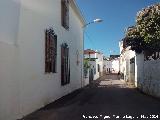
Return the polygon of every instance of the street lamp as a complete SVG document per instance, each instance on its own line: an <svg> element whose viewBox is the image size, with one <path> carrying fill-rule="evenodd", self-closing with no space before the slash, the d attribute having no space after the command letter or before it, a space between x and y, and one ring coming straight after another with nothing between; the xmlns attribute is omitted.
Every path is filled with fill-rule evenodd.
<svg viewBox="0 0 160 120"><path fill-rule="evenodd" d="M83 53L82 51L83 55L83 59L82 62L84 59L84 38L85 28L89 25L93 23L98 23L103 22L103 20L98 18L94 19L93 21L89 22L82 27L83 29ZM84 78L83 74L84 70L83 61L82 63L81 76L82 80L81 78L81 87L83 87Z"/></svg>
<svg viewBox="0 0 160 120"><path fill-rule="evenodd" d="M87 27L88 25L94 23L98 23L103 22L103 20L98 18L84 25L83 28Z"/></svg>
<svg viewBox="0 0 160 120"><path fill-rule="evenodd" d="M100 19L98 19L98 18L93 21L95 22L102 22L104 20Z"/></svg>

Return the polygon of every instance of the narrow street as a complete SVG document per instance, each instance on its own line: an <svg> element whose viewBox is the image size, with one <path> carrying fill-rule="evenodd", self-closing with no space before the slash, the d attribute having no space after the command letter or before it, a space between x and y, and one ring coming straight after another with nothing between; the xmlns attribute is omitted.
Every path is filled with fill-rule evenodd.
<svg viewBox="0 0 160 120"><path fill-rule="evenodd" d="M93 83L93 84L64 97L57 101L34 113L28 116L24 119L22 120L74 120L93 119L97 119L101 120L106 119L110 120L121 119L138 119L148 117L148 120L153 120L151 119L157 120L154 118L160 118L158 115L160 111L160 101L156 99L141 93L134 88L131 88L127 87L123 81L118 80L118 77L115 75L109 75L101 78Z"/></svg>

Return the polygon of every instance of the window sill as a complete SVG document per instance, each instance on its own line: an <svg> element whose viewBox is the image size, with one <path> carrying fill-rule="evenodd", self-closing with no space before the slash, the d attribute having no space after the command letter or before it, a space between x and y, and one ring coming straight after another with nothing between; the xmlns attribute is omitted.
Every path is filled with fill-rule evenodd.
<svg viewBox="0 0 160 120"><path fill-rule="evenodd" d="M51 73L45 73L43 74L48 75L57 74L59 72L53 72L55 73L49 72Z"/></svg>

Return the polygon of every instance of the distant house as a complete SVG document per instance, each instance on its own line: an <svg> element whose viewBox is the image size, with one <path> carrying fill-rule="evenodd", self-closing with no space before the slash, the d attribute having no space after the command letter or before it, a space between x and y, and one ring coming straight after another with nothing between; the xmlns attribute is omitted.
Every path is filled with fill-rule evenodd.
<svg viewBox="0 0 160 120"><path fill-rule="evenodd" d="M104 71L107 75L108 74L112 73L112 62L108 56L108 58L104 58L103 62L104 60L104 65L103 63L104 67Z"/></svg>
<svg viewBox="0 0 160 120"><path fill-rule="evenodd" d="M119 59L120 55L110 55L110 57L106 58L104 58L104 69L105 73L109 74L112 73L116 73L116 75L119 71Z"/></svg>
<svg viewBox="0 0 160 120"><path fill-rule="evenodd" d="M0 120L15 120L21 118L26 115L46 105L71 92L81 87L82 87L82 77L83 73L82 69L83 65L83 32L82 27L84 26L85 22L74 0L6 0L1 0L0 3L0 97Z"/></svg>
<svg viewBox="0 0 160 120"><path fill-rule="evenodd" d="M84 58L88 60L90 65L90 74L93 74L93 80L95 80L102 76L103 74L103 53L100 52L95 50L87 49L88 50L84 50Z"/></svg>
<svg viewBox="0 0 160 120"><path fill-rule="evenodd" d="M119 55L110 55L110 59L112 60L113 59L119 58L121 56Z"/></svg>

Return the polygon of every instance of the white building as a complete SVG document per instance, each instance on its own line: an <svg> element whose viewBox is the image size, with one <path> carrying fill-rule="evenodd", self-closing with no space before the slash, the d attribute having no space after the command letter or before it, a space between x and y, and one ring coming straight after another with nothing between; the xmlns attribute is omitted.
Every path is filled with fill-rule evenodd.
<svg viewBox="0 0 160 120"><path fill-rule="evenodd" d="M119 71L119 56L118 58L114 58L112 61L112 73L118 73Z"/></svg>
<svg viewBox="0 0 160 120"><path fill-rule="evenodd" d="M108 58L106 58L102 61L104 61L104 72L107 74L111 73L112 69L112 61Z"/></svg>
<svg viewBox="0 0 160 120"><path fill-rule="evenodd" d="M60 1L62 0L0 0L0 97L0 120L15 120L21 118L26 115L44 106L69 93L81 87L82 83L83 49L83 33L82 26L84 26L84 20L80 13L74 0L70 0L70 3L66 0Z"/></svg>
<svg viewBox="0 0 160 120"><path fill-rule="evenodd" d="M115 73L117 74L119 71L119 55L110 55L110 57L109 58L105 58L104 61L104 70L106 74Z"/></svg>
<svg viewBox="0 0 160 120"><path fill-rule="evenodd" d="M93 80L95 80L102 76L103 74L103 53L101 53L97 51L89 49L88 49L84 51L84 58L89 60L90 67L90 71L91 73L89 74L93 74Z"/></svg>
<svg viewBox="0 0 160 120"><path fill-rule="evenodd" d="M120 41L119 45L120 49L120 71L123 75L124 78L122 78L126 81L129 81L133 83L134 85L135 81L135 54L136 56L135 51L130 50L130 46L126 48L123 48L123 41Z"/></svg>

